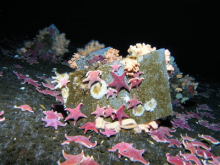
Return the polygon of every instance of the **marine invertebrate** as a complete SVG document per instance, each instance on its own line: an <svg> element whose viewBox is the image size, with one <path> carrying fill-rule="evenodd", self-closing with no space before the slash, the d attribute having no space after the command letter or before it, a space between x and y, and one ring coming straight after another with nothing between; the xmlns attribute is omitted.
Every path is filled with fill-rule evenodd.
<svg viewBox="0 0 220 165"><path fill-rule="evenodd" d="M55 42L53 44L52 50L56 51L55 52L55 55L59 57L60 58L67 52L69 51L67 48L70 42L70 40L66 40L65 33L57 34L55 32Z"/></svg>
<svg viewBox="0 0 220 165"><path fill-rule="evenodd" d="M5 117L1 118L0 117L0 122L5 120ZM4 113L4 111L0 111L0 115L1 117Z"/></svg>
<svg viewBox="0 0 220 165"><path fill-rule="evenodd" d="M94 122L88 122L83 125L84 126L78 127L81 129L85 129L84 131L84 135L87 131L87 130L91 130L96 132L97 134L98 132L98 131L96 127L95 128L96 121Z"/></svg>
<svg viewBox="0 0 220 165"><path fill-rule="evenodd" d="M90 87L90 92L91 96L95 99L99 99L101 98L106 94L107 90L107 85L105 81L103 80L100 81L102 82L98 82L92 85L91 89Z"/></svg>
<svg viewBox="0 0 220 165"><path fill-rule="evenodd" d="M115 65L110 65L111 69L112 67L112 72L118 72L118 71L121 66L122 65L118 65L116 61L114 64Z"/></svg>
<svg viewBox="0 0 220 165"><path fill-rule="evenodd" d="M119 121L111 122L105 121L102 117L98 117L96 120L96 128L100 128L104 129L105 125L107 129L113 129L117 132L118 132L122 129L120 128L125 129L135 129L133 130L137 133L140 133L140 129L138 125L135 120L131 118L127 119L123 119L121 125Z"/></svg>
<svg viewBox="0 0 220 165"><path fill-rule="evenodd" d="M56 76L54 77L55 76L51 77L55 80L51 81L51 83L57 83L57 86L56 84L55 89L59 88L66 87L69 82L70 82L69 78L69 74L65 73L64 74L60 74L57 72L55 72Z"/></svg>
<svg viewBox="0 0 220 165"><path fill-rule="evenodd" d="M124 88L128 90L129 92L129 88L125 80L125 72L124 72L120 75L119 76L115 74L115 73L111 71L112 72L110 72L112 76L114 79L111 83L108 84L108 86L113 87L115 87L117 92L117 95L122 87L123 88Z"/></svg>
<svg viewBox="0 0 220 165"><path fill-rule="evenodd" d="M129 80L130 85L129 89L130 88L131 91L131 88L135 87L138 91L138 87L140 84L144 79L145 78L134 77L136 78L133 78Z"/></svg>
<svg viewBox="0 0 220 165"><path fill-rule="evenodd" d="M152 49L151 45L147 44L147 46L145 43L139 44L141 43L138 43L134 46L130 45L129 50L128 48L128 53L131 55L138 56L145 55L151 52L156 50L156 47L153 47Z"/></svg>
<svg viewBox="0 0 220 165"><path fill-rule="evenodd" d="M117 96L117 91L115 89L109 88L108 89L106 95L107 93L107 99L110 97L114 98L114 94L115 92Z"/></svg>
<svg viewBox="0 0 220 165"><path fill-rule="evenodd" d="M76 143L78 143L83 145L88 148L92 148L96 146L97 145L97 141L96 140L93 144L90 140L90 135L89 137L81 136L82 135L74 136L69 136L66 134L65 133L65 138L68 140L65 140L62 144L62 145L67 144L68 144L73 141Z"/></svg>
<svg viewBox="0 0 220 165"><path fill-rule="evenodd" d="M78 53L84 56L85 56L91 53L100 49L104 48L106 46L103 44L101 44L97 41L94 40L90 41L87 45L86 44L84 48L79 48L77 49Z"/></svg>
<svg viewBox="0 0 220 165"><path fill-rule="evenodd" d="M135 116L142 116L145 111L144 106L140 104L138 106L137 104L136 111L134 108L133 111L132 111L134 115Z"/></svg>
<svg viewBox="0 0 220 165"><path fill-rule="evenodd" d="M159 120L154 120L156 121L147 122L149 123L140 124L138 125L141 131L140 132L143 130L145 132L150 132L150 130L154 130L158 128Z"/></svg>
<svg viewBox="0 0 220 165"><path fill-rule="evenodd" d="M108 49L108 50L105 55L105 61L107 61L107 63L110 63L115 61L123 59L122 58L122 56L119 56L119 51L115 49L112 48Z"/></svg>
<svg viewBox="0 0 220 165"><path fill-rule="evenodd" d="M165 57L166 63L167 71L172 72L174 71L174 67L170 64L170 52L167 48L164 53L165 53Z"/></svg>
<svg viewBox="0 0 220 165"><path fill-rule="evenodd" d="M99 81L101 83L102 80L97 76L101 75L102 72L98 70L96 71L91 71L87 72L86 77L88 77L81 82L85 82L89 81L89 87L90 89L91 85L97 81Z"/></svg>
<svg viewBox="0 0 220 165"><path fill-rule="evenodd" d="M138 62L136 57L133 57L129 56L125 58L125 65L124 70L127 76L132 76L130 77L134 76L135 73L139 72L139 66L140 64Z"/></svg>
<svg viewBox="0 0 220 165"><path fill-rule="evenodd" d="M87 118L87 116L85 116L80 110L81 105L82 107L82 103L79 103L76 108L72 109L71 108L67 108L65 109L71 113L65 118L65 122L66 121L70 119L74 119L74 125L75 125L78 119L78 118L82 117Z"/></svg>
<svg viewBox="0 0 220 165"><path fill-rule="evenodd" d="M52 111L46 111L42 112L46 115L46 117L41 119L41 120L46 122L47 123L45 127L53 126L55 130L56 129L57 131L58 126L65 126L66 124L65 122L65 124L61 122L60 121L61 118L63 118L62 114L60 113L55 112L51 110Z"/></svg>
<svg viewBox="0 0 220 165"><path fill-rule="evenodd" d="M18 108L22 110L23 111L25 111L34 112L30 106L26 104L24 105L18 106L14 106L14 108Z"/></svg>
<svg viewBox="0 0 220 165"><path fill-rule="evenodd" d="M127 109L134 108L135 111L137 109L137 105L140 104L142 104L142 102L138 101L136 95L134 95L133 99L129 100L128 99L129 105L127 108Z"/></svg>
<svg viewBox="0 0 220 165"><path fill-rule="evenodd" d="M146 102L144 105L145 110L148 111L152 112L156 107L157 105L157 101L153 98L151 98L151 100Z"/></svg>
<svg viewBox="0 0 220 165"><path fill-rule="evenodd" d="M78 67L76 61L77 60L79 60L80 54L78 53L74 53L74 54L70 60L68 62L69 66L73 69L79 68Z"/></svg>
<svg viewBox="0 0 220 165"><path fill-rule="evenodd" d="M65 38L65 33L60 33L58 29L53 24L48 27L47 27L42 30L40 30L38 35L35 36L37 37L33 39L33 41L26 42L25 46L22 48L17 50L17 52L20 56L19 55L19 59L25 60L29 63L31 64L38 63L38 59L44 60L49 60L54 63L62 62L61 61L62 59L64 54L69 51L68 50L68 46L70 42L70 41Z"/></svg>

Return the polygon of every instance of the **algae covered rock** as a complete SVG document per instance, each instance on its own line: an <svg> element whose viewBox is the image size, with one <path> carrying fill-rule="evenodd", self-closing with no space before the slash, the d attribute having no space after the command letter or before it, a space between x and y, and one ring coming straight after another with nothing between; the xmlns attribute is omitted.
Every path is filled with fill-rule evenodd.
<svg viewBox="0 0 220 165"><path fill-rule="evenodd" d="M146 123L172 114L172 108L166 64L164 52L164 49L160 49L136 58L139 64L139 71L133 76L127 76L124 71L125 65L125 59L111 63L103 64L96 64L85 69L77 70L69 74L69 82L66 88L62 88L62 92L66 108L75 108L80 103L84 103L80 111L89 118L81 120L94 121L95 115L91 115L92 112L96 111L97 107L111 108L117 110L123 105L125 105L123 111L127 115L139 124ZM115 70L114 65L119 67ZM116 114L113 113L110 119ZM89 83L92 86L89 88ZM101 115L105 117L105 114ZM116 117L115 121L117 121Z"/></svg>

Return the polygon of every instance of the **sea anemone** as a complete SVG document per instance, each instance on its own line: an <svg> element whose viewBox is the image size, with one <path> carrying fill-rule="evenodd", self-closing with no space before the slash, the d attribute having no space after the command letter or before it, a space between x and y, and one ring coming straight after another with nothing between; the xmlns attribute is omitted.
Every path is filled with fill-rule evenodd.
<svg viewBox="0 0 220 165"><path fill-rule="evenodd" d="M107 83L103 80L100 82L96 82L95 85L94 83L90 89L91 96L95 99L99 99L101 98L106 94L107 90Z"/></svg>
<svg viewBox="0 0 220 165"><path fill-rule="evenodd" d="M144 105L145 110L148 111L152 112L156 107L157 105L157 101L153 98L151 98L151 100L146 102Z"/></svg>
<svg viewBox="0 0 220 165"><path fill-rule="evenodd" d="M133 109L133 112L134 116L142 116L144 112L145 111L144 106L143 106L140 104L138 105L136 110Z"/></svg>

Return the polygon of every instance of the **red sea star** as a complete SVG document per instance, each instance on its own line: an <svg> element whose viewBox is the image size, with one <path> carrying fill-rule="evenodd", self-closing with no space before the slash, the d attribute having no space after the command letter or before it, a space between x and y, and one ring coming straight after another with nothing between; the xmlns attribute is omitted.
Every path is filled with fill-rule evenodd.
<svg viewBox="0 0 220 165"><path fill-rule="evenodd" d="M174 145L178 146L176 147L181 147L181 142L177 139L169 139L169 143L171 143L167 146L170 147Z"/></svg>
<svg viewBox="0 0 220 165"><path fill-rule="evenodd" d="M1 118L0 117L0 122L5 120L5 117ZM4 113L4 111L0 111L0 115L1 117Z"/></svg>
<svg viewBox="0 0 220 165"><path fill-rule="evenodd" d="M61 85L56 86L55 89L59 87L60 88L68 86L66 85L71 81L67 80L64 76L64 78L61 78L59 84Z"/></svg>
<svg viewBox="0 0 220 165"><path fill-rule="evenodd" d="M123 117L127 118L130 117L126 115L123 111L123 109L125 106L123 103L120 108L116 111L114 113L116 114L116 118L117 118L120 124L122 124L122 119Z"/></svg>
<svg viewBox="0 0 220 165"><path fill-rule="evenodd" d="M197 150L195 146L191 145L193 144L191 143L186 140L182 140L182 144L184 145L185 150L188 150L192 153L190 154L195 154Z"/></svg>
<svg viewBox="0 0 220 165"><path fill-rule="evenodd" d="M104 131L100 131L100 133L107 136L108 137L109 137L116 134L117 132L116 131L111 129L107 129L105 125L104 127L105 131L103 132Z"/></svg>
<svg viewBox="0 0 220 165"><path fill-rule="evenodd" d="M133 148L126 150L122 152L119 152L120 154L124 156L129 158L132 162L134 162L138 161L146 165L147 165L151 164L145 160L142 156L142 154L143 154L145 150L144 149L142 150L138 150L134 148Z"/></svg>
<svg viewBox="0 0 220 165"><path fill-rule="evenodd" d="M107 100L110 96L114 98L114 93L117 93L117 91L115 89L109 88L107 92ZM118 94L116 94L116 95L117 95Z"/></svg>
<svg viewBox="0 0 220 165"><path fill-rule="evenodd" d="M216 145L220 143L220 142L211 136L210 135L206 135L200 134L202 135L198 134L199 137L204 139L210 142L211 142L211 143Z"/></svg>
<svg viewBox="0 0 220 165"><path fill-rule="evenodd" d="M165 134L166 133L164 133L161 131L152 131L148 134L150 135L151 135L151 136L154 140L158 142L162 142L166 143L170 141L169 140Z"/></svg>
<svg viewBox="0 0 220 165"><path fill-rule="evenodd" d="M49 90L54 90L55 88L55 86L51 84L47 84L42 82L42 85L45 87L51 89Z"/></svg>
<svg viewBox="0 0 220 165"><path fill-rule="evenodd" d="M23 111L25 111L34 112L30 106L28 105L22 105L20 106L14 106L15 108L19 108Z"/></svg>
<svg viewBox="0 0 220 165"><path fill-rule="evenodd" d="M132 145L134 144L131 143L121 142L119 143L118 143L110 149L107 151L111 151L112 152L118 150L120 152L126 151L125 150L133 148ZM119 159L121 156L121 155L119 152L118 156Z"/></svg>
<svg viewBox="0 0 220 165"><path fill-rule="evenodd" d="M135 112L137 108L137 106L138 104L142 104L142 102L138 101L136 97L136 95L134 95L133 99L129 100L128 99L129 105L127 109L133 108L134 107Z"/></svg>
<svg viewBox="0 0 220 165"><path fill-rule="evenodd" d="M97 70L98 71L91 71L87 72L86 76L87 78L82 81L84 82L89 81L89 83L88 87L90 88L93 83L97 81L99 81L101 84L101 79L97 76L100 75L101 75L101 71Z"/></svg>
<svg viewBox="0 0 220 165"><path fill-rule="evenodd" d="M88 130L92 130L96 132L97 134L98 132L98 131L95 125L96 124L96 120L94 123L90 122L85 123L83 126L79 127L81 129L85 129L84 131L84 135L87 131Z"/></svg>
<svg viewBox="0 0 220 165"><path fill-rule="evenodd" d="M97 141L94 142L96 143L93 143L89 141L90 137L90 135L88 138L84 136L80 135L76 136L68 136L66 133L65 136L67 140L62 143L62 145L67 144L68 144L73 141L76 143L79 143L83 145L88 148L92 148L96 146L97 145Z"/></svg>
<svg viewBox="0 0 220 165"><path fill-rule="evenodd" d="M64 124L57 119L49 119L45 118L40 120L47 122L46 126L44 127L53 126L56 130L58 127L59 126L64 126L67 124Z"/></svg>
<svg viewBox="0 0 220 165"><path fill-rule="evenodd" d="M64 118L63 117L61 113L54 112L53 110L49 111L43 111L43 112L46 116L47 119L53 119L57 118L59 121L60 118Z"/></svg>
<svg viewBox="0 0 220 165"><path fill-rule="evenodd" d="M172 164L185 165L186 165L186 163L184 159L183 159L178 155L174 156L170 156L170 154L168 153L166 154L167 160L168 162Z"/></svg>
<svg viewBox="0 0 220 165"><path fill-rule="evenodd" d="M130 89L131 91L131 88L136 87L137 91L138 89L139 84L143 81L144 78L135 77L135 78L130 79L129 82L130 84L131 82L129 90Z"/></svg>
<svg viewBox="0 0 220 165"><path fill-rule="evenodd" d="M108 107L104 112L104 118L111 116L112 120L116 119L115 118L115 114L113 113L117 110L111 108L109 105Z"/></svg>
<svg viewBox="0 0 220 165"><path fill-rule="evenodd" d="M66 117L65 121L69 120L70 119L74 119L74 125L75 125L79 117L83 117L87 118L87 116L85 116L82 112L81 114L80 108L82 104L83 103L79 103L76 108L72 109L68 108L65 109L70 112L69 116Z"/></svg>
<svg viewBox="0 0 220 165"><path fill-rule="evenodd" d="M121 66L122 65L118 65L116 61L114 64L115 65L111 65L109 66L113 69L112 72L118 72L118 70Z"/></svg>
<svg viewBox="0 0 220 165"><path fill-rule="evenodd" d="M60 118L63 118L62 114L60 113L55 112L51 110L52 111L46 111L42 112L47 116L43 119L40 120L47 122L46 126L44 127L53 126L56 130L58 127L59 126L64 126L67 124L64 124L58 120L60 120Z"/></svg>
<svg viewBox="0 0 220 165"><path fill-rule="evenodd" d="M202 165L201 161L195 156L197 155L189 154L182 154L180 150L180 156L185 157L183 158L187 161L193 161L198 165Z"/></svg>
<svg viewBox="0 0 220 165"><path fill-rule="evenodd" d="M97 105L96 111L95 111L91 113L92 115L95 114L96 115L95 118L102 116L104 116L104 114L105 106L101 108L100 109L99 105Z"/></svg>
<svg viewBox="0 0 220 165"><path fill-rule="evenodd" d="M27 82L27 83L32 85L36 87L36 88L40 88L41 84L36 83L39 82L30 78L27 78L23 80L25 81L21 83L24 84Z"/></svg>
<svg viewBox="0 0 220 165"><path fill-rule="evenodd" d="M25 79L30 78L26 76L17 72L13 71L13 73L15 73L18 79Z"/></svg>
<svg viewBox="0 0 220 165"><path fill-rule="evenodd" d="M197 104L198 106L199 107L196 109L201 110L214 111L206 104L200 104L202 105Z"/></svg>
<svg viewBox="0 0 220 165"><path fill-rule="evenodd" d="M79 164L83 162L84 160L84 154L82 149L82 152L80 154L76 155L69 155L64 152L64 149L62 152L63 156L66 160L66 161L62 163L58 162L59 165L64 165L75 164Z"/></svg>
<svg viewBox="0 0 220 165"><path fill-rule="evenodd" d="M120 89L123 88L127 89L129 92L129 88L125 80L125 72L124 72L119 76L115 74L115 73L111 71L112 72L110 72L112 76L114 79L111 83L108 84L108 86L113 87L115 87L117 91L117 95L118 94Z"/></svg>
<svg viewBox="0 0 220 165"><path fill-rule="evenodd" d="M172 119L174 120L170 122L174 125L174 126L179 127L183 129L185 128L191 131L193 131L192 127L191 129L190 127L187 123L187 121L185 121L178 119Z"/></svg>

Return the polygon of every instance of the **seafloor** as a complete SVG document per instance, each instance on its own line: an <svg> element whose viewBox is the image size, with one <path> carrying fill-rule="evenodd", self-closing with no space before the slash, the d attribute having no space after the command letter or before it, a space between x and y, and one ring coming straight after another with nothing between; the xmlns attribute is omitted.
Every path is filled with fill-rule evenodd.
<svg viewBox="0 0 220 165"><path fill-rule="evenodd" d="M40 83L44 81L36 77L38 76L50 77L56 75L52 71L55 67L59 73L70 72L73 70L65 65L40 61L40 64L31 65L18 59L13 58L11 53L13 46L9 44L14 44L17 40L10 41L5 39L4 43L0 43L4 46L4 53L1 53L0 72L2 72L0 79L0 110L5 112L0 118L5 117L4 121L0 122L0 165L7 165L11 164L22 165L27 164L50 165L57 164L57 161L64 162L62 150L69 154L79 154L83 148L85 155L93 156L95 161L102 165L121 164L125 165L132 164L143 164L138 162L133 162L122 156L119 160L117 152L109 152L108 149L120 142L133 143L133 146L138 149L146 149L142 157L152 165L157 165L168 164L166 157L166 152L175 155L181 151L183 153L189 153L189 151L184 149L183 145L180 147L168 147L168 143L156 142L148 133L134 134L132 130L123 130L114 136L109 138L97 133L89 131L84 136L91 136L91 142L97 141L98 143L96 147L89 149L81 145L72 142L68 145L60 145L65 139L64 135L83 135L84 130L77 128L82 125L79 120L75 126L71 123L62 128L60 125L56 131L53 127L45 127L46 123L40 120L46 116L42 112L46 110L51 110L51 104L61 104L56 101L54 97L40 93L31 84L21 84L22 80L19 80L13 71L27 75ZM184 108L180 106L173 106L173 111L185 114L186 111L198 113L198 104L206 104L212 109L211 113L214 117L201 116L201 119L193 118L188 119L188 124L193 131L186 129L176 128L176 132L172 133L174 139L181 140L181 136L186 134L191 137L198 139L198 134L203 134L210 135L220 141L220 131L216 131L199 124L199 120L205 120L211 123L220 123L220 85L208 82L200 79L195 81L200 83L197 89L198 95L183 104ZM220 156L220 145L215 145L202 141L211 148L211 153L216 156ZM34 113L23 111L13 107L25 104L31 105ZM162 120L161 124L172 128L171 122L176 116L174 115ZM22 66L22 68L17 68L16 65Z"/></svg>

